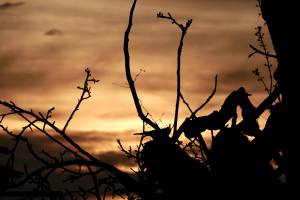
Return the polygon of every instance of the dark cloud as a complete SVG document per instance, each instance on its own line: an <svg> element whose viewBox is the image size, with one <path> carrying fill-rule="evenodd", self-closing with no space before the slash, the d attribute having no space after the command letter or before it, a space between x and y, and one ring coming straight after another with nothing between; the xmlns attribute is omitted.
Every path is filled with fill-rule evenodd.
<svg viewBox="0 0 300 200"><path fill-rule="evenodd" d="M128 167L128 168L136 166L136 162L135 164L134 160L128 158L123 152L119 151L120 152L114 151L109 151L97 155L97 158L102 161L106 162L112 165L117 166Z"/></svg>
<svg viewBox="0 0 300 200"><path fill-rule="evenodd" d="M11 89L26 90L31 88L29 87L35 87L36 84L44 84L45 76L46 78L46 73L42 72L21 71L15 71L17 72L11 72L10 71L9 76L7 74L3 73L1 73L0 78L0 83L2 90L13 90Z"/></svg>
<svg viewBox="0 0 300 200"><path fill-rule="evenodd" d="M237 69L225 71L220 75L220 77L223 82L230 83L234 83L238 82L241 83L245 82L249 82L253 81L253 77L250 69L247 69L239 68Z"/></svg>
<svg viewBox="0 0 300 200"><path fill-rule="evenodd" d="M45 35L50 36L62 36L63 35L63 31L62 31L58 29L51 29L47 31L46 30Z"/></svg>
<svg viewBox="0 0 300 200"><path fill-rule="evenodd" d="M5 9L16 7L20 6L25 4L25 2L18 2L14 3L7 2L0 4L0 10Z"/></svg>
<svg viewBox="0 0 300 200"><path fill-rule="evenodd" d="M63 68L58 71L55 69L65 62L61 58L65 51L61 47L59 44L51 43L42 45L36 48L27 48L27 52L25 48L11 49L0 51L0 84L1 96L6 98L10 92L13 96L26 93L34 95L38 93L41 94L47 89L48 94L52 92L59 93L64 90L69 87L75 88L83 82L85 75L84 71L85 67L83 66L74 73L70 73L70 69L65 69ZM63 85L66 87L58 87ZM74 89L75 93L78 90Z"/></svg>
<svg viewBox="0 0 300 200"><path fill-rule="evenodd" d="M83 145L88 148L88 149L93 150L92 148L97 147L97 144L100 145L99 148L101 151L101 143L104 147L106 143L115 145L116 148L117 144L117 139L119 139L124 142L138 142L139 138L133 134L136 132L134 130L116 131L115 132L111 131L79 131L73 130L69 132L71 137L75 142L77 142ZM62 137L57 137L58 140L62 140Z"/></svg>
<svg viewBox="0 0 300 200"><path fill-rule="evenodd" d="M112 165L123 170L129 171L130 167L134 167L135 163L127 158L120 150L116 151L109 150L98 153L94 153L92 150L92 146L94 146L91 141L97 142L100 147L104 145L113 137L109 136L115 134L120 135L125 133L107 133L103 138L99 132L82 132L74 131L70 137L75 140L86 150L93 154L97 158L101 161ZM35 132L30 133L25 133L25 135L29 140L36 154L51 163L53 160L42 151L46 151L51 156L55 156L59 159L64 150L61 147L42 134ZM79 187L84 188L88 188L93 185L91 178L88 176L82 177L79 181L67 182L65 180L68 174L58 169L49 175L49 182L51 185L53 190L64 190L66 189L71 190ZM30 172L43 166L44 164L33 158L25 144L21 142L16 150L15 155L16 160L15 163L15 169L19 171L24 171L24 165L27 169ZM11 138L0 130L0 147L4 147L8 149L11 149L15 143ZM0 167L6 164L8 156L0 154ZM103 172L97 177L103 177L112 176L108 172ZM65 160L74 159L70 154L65 154L64 157ZM26 190L32 190L31 185L29 184L21 187ZM128 174L134 177L133 171ZM58 140L63 141L58 137L54 137Z"/></svg>
<svg viewBox="0 0 300 200"><path fill-rule="evenodd" d="M111 143L117 144L116 138L123 138L122 141L126 138L126 134L133 134L128 132L116 133L90 132L80 131L82 132L74 131L72 133L70 137L87 151L93 154L102 161L116 166L129 167L134 166L134 162L126 157L120 150L114 151L111 149L101 149L101 147ZM47 160L51 161L51 158L42 152L45 151L50 155L59 157L64 150L61 146L53 141L48 137L42 133L37 131L32 132L26 132L23 136L27 138L32 145L32 147L37 154ZM42 164L33 158L24 142L20 142L16 152L16 157L18 166L22 167L24 163L26 164L37 165ZM13 138L9 136L1 130L0 133L0 147L4 147L8 149L11 149L15 143ZM71 147L62 137L57 135L50 131L50 134L56 139L66 145ZM95 154L94 152L97 145L99 146L101 151ZM2 164L6 158L1 155L0 159ZM66 155L65 159L70 158L71 154ZM136 138L136 142L138 142L138 138ZM16 131L13 133L17 133Z"/></svg>
<svg viewBox="0 0 300 200"><path fill-rule="evenodd" d="M25 135L29 140L35 153L39 156L51 163L55 161L48 156L42 151L46 152L51 156L55 156L59 159L63 152L62 149L48 138L38 134L32 134L25 133ZM64 190L66 189L71 190L79 187L84 188L90 188L93 184L91 178L88 176L84 176L77 181L65 181L67 177L68 173L62 170L58 169L51 173L51 174L48 178L51 189L56 190ZM19 145L14 154L15 158L15 163L14 168L20 172L24 172L24 168L26 165L26 168L29 173L45 165L44 164L35 159L30 153L27 148L25 144L21 141ZM118 152L112 151L105 151L94 156L100 160L100 161L105 162L114 166L118 168L128 169L134 166L134 162L131 162L124 154L119 151ZM8 149L12 149L15 143L13 139L1 131L0 132L0 146L1 150L5 149L5 151ZM0 166L5 166L9 155L0 154ZM26 184L22 186L17 188L17 190L23 190L21 189L32 191L32 184ZM107 172L102 172L97 176L103 178L112 175ZM64 157L65 160L69 160L74 159L71 155L65 154ZM135 176L131 171L128 175ZM22 175L21 180L25 177Z"/></svg>
<svg viewBox="0 0 300 200"><path fill-rule="evenodd" d="M26 136L32 146L32 148L35 152L38 155L45 159L51 162L51 158L46 156L46 154L42 153L43 150L47 152L49 155L53 155L58 156L62 151L62 149L48 138L43 136L40 134L27 133L22 136ZM41 165L40 161L37 160L33 157L28 149L27 145L23 142L21 141L18 146L15 152L15 160L16 168L22 170L24 169L23 166L26 165L31 169L36 168L36 167ZM0 139L0 146L3 146L9 149L12 149L15 143L15 142L14 138L9 136L1 130ZM1 155L0 159L2 164L8 158L6 157L2 157Z"/></svg>
<svg viewBox="0 0 300 200"><path fill-rule="evenodd" d="M175 88L176 86L175 77L173 73L167 70L165 72L157 73L146 74L143 76L139 77L139 78L136 82L137 87L141 89L142 91L144 90L148 92L157 92L161 91L166 92L173 92L169 90L171 89L169 88Z"/></svg>
<svg viewBox="0 0 300 200"><path fill-rule="evenodd" d="M8 70L16 61L18 58L18 54L15 50L14 52L12 51L7 51L3 52L0 52L0 69L2 74L3 72Z"/></svg>
<svg viewBox="0 0 300 200"><path fill-rule="evenodd" d="M238 10L240 9L242 10L252 5L256 6L255 5L256 2L252 0L229 0L225 1L221 0L213 0L209 1L203 0L166 0L162 1L156 0L155 1L151 0L146 0L137 4L141 6L147 5L151 8L155 8L159 7L167 9L175 9L178 11L177 12L189 10L192 11L196 9L200 10L215 9L221 10L222 9L229 9L229 8Z"/></svg>
<svg viewBox="0 0 300 200"><path fill-rule="evenodd" d="M111 110L112 111L103 112L98 115L98 116L100 120L103 119L108 119L112 120L128 118L132 117L132 113L128 112L118 113L116 113Z"/></svg>
<svg viewBox="0 0 300 200"><path fill-rule="evenodd" d="M260 94L265 92L262 87L262 85L258 82L257 81L250 68L246 68L240 67L241 68L237 68L234 70L223 71L220 75L220 80L221 84L219 86L220 92L223 93L228 93L239 88L240 87L245 87L246 90L250 93Z"/></svg>
<svg viewBox="0 0 300 200"><path fill-rule="evenodd" d="M105 132L87 131L73 131L71 132L72 136L71 136L74 141L82 143L86 143L88 144L89 142L100 143L110 141L113 134L112 132ZM58 139L63 139L60 137L58 137Z"/></svg>

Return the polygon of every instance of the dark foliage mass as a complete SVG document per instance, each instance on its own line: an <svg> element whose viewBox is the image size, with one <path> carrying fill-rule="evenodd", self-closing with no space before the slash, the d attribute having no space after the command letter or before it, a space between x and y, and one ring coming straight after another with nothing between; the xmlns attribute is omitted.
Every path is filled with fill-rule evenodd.
<svg viewBox="0 0 300 200"><path fill-rule="evenodd" d="M263 85L269 96L256 107L248 99L249 95L244 87L236 88L227 97L219 110L212 111L208 116L197 116L198 112L213 98L217 88L217 75L212 93L202 105L193 110L185 99L181 90L181 55L185 36L192 23L192 19L181 25L171 14L158 13L156 17L170 22L181 31L177 54L177 92L173 127L161 127L149 117L149 113L145 114L135 87L135 79L131 75L129 44L129 37L132 26L136 0L134 0L129 15L129 21L124 36L124 52L126 77L138 115L143 123L143 131L135 136L141 139L136 148L127 149L118 141L121 151L137 164L137 171L130 175L109 164L98 159L78 145L67 133L68 126L82 102L91 97L91 84L99 82L92 77L90 70L86 69L86 77L83 86L77 88L83 92L63 128L59 129L51 118L54 108L49 109L46 113L23 109L12 102L0 101L2 112L0 116L1 136L0 154L1 158L0 169L0 199L87 199L92 197L98 200L117 195L129 199L199 199L206 198L215 199L219 197L226 198L286 198L293 196L296 200L298 196L297 190L299 177L296 125L295 119L292 114L297 107L293 81L295 80L296 52L298 37L291 29L294 25L294 3L281 0L276 1L266 0L257 1L269 29L275 52L271 54L265 45L262 27L257 28L258 47L249 45L253 51L249 57L259 54L265 57L265 66L268 70L269 86L258 69L253 70L254 74ZM28 135L39 132L46 136L60 153L39 149ZM4 123L12 115L24 120L26 124L18 132L10 130ZM180 102L184 104L191 114L178 126L178 113ZM264 127L259 127L257 120L265 110L271 111ZM211 145L203 137L203 132L211 132ZM26 151L29 156L21 158L19 149ZM276 71L272 65L270 59L275 59L278 64ZM24 165L19 164L22 159L27 161ZM237 112L239 106L241 113ZM239 123L238 116L242 119Z"/></svg>

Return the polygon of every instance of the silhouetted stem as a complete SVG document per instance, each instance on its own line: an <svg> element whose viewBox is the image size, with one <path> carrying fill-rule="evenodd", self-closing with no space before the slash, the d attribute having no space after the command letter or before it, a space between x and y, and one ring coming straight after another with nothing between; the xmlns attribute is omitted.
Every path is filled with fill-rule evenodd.
<svg viewBox="0 0 300 200"><path fill-rule="evenodd" d="M177 91L175 109L174 119L173 128L173 136L177 131L177 126L178 118L179 106L181 94L181 77L180 73L181 67L181 59L183 44L184 38L188 29L190 26L192 22L192 20L190 19L186 22L185 26L181 24L179 24L173 16L169 13L168 12L168 16L163 15L163 13L159 12L157 15L157 17L162 18L169 19L170 21L181 29L181 36L177 52L177 73L176 71L177 77Z"/></svg>
<svg viewBox="0 0 300 200"><path fill-rule="evenodd" d="M257 39L260 44L261 49L262 47L262 53L263 51L266 62L265 65L267 67L269 75L270 80L270 84L269 88L267 88L269 94L271 94L273 89L273 80L272 69L271 71L272 64L270 62L269 57L270 59L269 53L267 49L267 47L264 41L264 33L262 32L262 28L263 27L259 26L257 28L256 36L259 38Z"/></svg>
<svg viewBox="0 0 300 200"><path fill-rule="evenodd" d="M181 78L180 74L181 66L181 58L183 43L184 38L187 29L186 28L182 30L182 32L179 45L178 47L177 56L177 91L176 100L175 111L174 120L174 124L173 135L177 130L177 123L178 119L179 105L180 101L181 87Z"/></svg>
<svg viewBox="0 0 300 200"><path fill-rule="evenodd" d="M129 35L131 30L133 18L134 11L137 0L134 0L130 11L128 25L124 35L124 42L123 47L125 62L125 68L126 76L129 86L134 102L138 115L141 119L141 120L149 125L153 128L157 130L159 130L160 129L158 125L151 120L144 114L141 106L139 100L135 87L134 82L131 75L130 63L129 44Z"/></svg>
<svg viewBox="0 0 300 200"><path fill-rule="evenodd" d="M193 112L191 108L188 103L183 96L182 92L181 94L180 92L180 96L183 102L187 107L188 109L191 113L192 115Z"/></svg>
<svg viewBox="0 0 300 200"><path fill-rule="evenodd" d="M98 187L96 173L95 175L91 167L92 166L87 165L88 170L93 181L93 182L95 189L95 194L94 194L97 200L101 200L99 188Z"/></svg>
<svg viewBox="0 0 300 200"><path fill-rule="evenodd" d="M62 130L62 132L65 132L68 126L76 112L78 111L80 106L83 101L91 97L90 87L89 86L89 82L93 82L95 83L100 81L93 78L89 78L91 77L91 73L89 69L87 69L85 70L86 74L86 79L85 79L83 87L78 87L78 89L82 90L81 96L80 97L76 105L68 119L65 125Z"/></svg>
<svg viewBox="0 0 300 200"><path fill-rule="evenodd" d="M200 110L211 100L215 93L217 88L217 80L218 76L216 75L215 77L214 88L211 94L210 95L203 104L199 107L191 114L190 118L194 118L195 117L197 112ZM209 153L208 148L201 134L198 136L199 142L204 151L206 155L206 157L209 157ZM184 123L179 127L178 131L174 132L173 137L172 135L172 140L176 142L180 136L184 128ZM186 104L190 110L191 110L188 104L186 102ZM184 101L183 97L182 98Z"/></svg>
<svg viewBox="0 0 300 200"><path fill-rule="evenodd" d="M256 53L258 53L265 56L271 57L277 59L277 56L273 54L267 53L263 51L262 51L250 44L249 47L253 50L255 51L248 56L250 57Z"/></svg>
<svg viewBox="0 0 300 200"><path fill-rule="evenodd" d="M191 117L195 117L197 112L200 110L211 100L215 93L217 88L217 81L218 75L215 76L214 88L211 94L202 105L197 108L192 114Z"/></svg>

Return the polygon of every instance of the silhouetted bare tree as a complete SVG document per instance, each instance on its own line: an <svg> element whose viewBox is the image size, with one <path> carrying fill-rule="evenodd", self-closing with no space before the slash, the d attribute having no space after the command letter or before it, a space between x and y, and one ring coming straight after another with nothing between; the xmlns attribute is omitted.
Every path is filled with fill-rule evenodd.
<svg viewBox="0 0 300 200"><path fill-rule="evenodd" d="M270 31L276 54L271 54L267 49L264 42L261 27L257 28L259 47L249 45L253 52L249 56L260 54L265 57L270 79L269 87L257 69L253 72L264 85L268 95L264 101L257 107L251 103L245 88L241 87L228 95L220 110L216 110L206 116L197 116L198 111L202 109L213 97L217 88L217 75L212 93L202 105L193 110L185 99L181 90L181 55L185 36L193 20L189 20L184 24L179 23L170 13L166 15L159 12L156 17L168 20L181 30L177 54L177 81L176 100L173 126L167 127L161 127L144 112L135 85L135 79L132 79L129 46L129 38L133 23L134 12L137 0L133 0L123 44L126 76L137 113L143 124L143 131L136 136L140 138L140 143L134 148L126 149L118 139L121 151L130 159L134 159L138 167L135 178L113 166L101 161L86 151L68 135L67 128L83 101L91 97L91 89L90 84L99 82L91 76L91 72L86 68L86 76L83 86L77 88L82 91L78 101L62 129L58 128L51 119L54 108L49 109L46 113L37 112L21 108L14 103L0 100L0 104L7 110L0 115L0 125L6 136L14 141L11 146L0 146L0 156L4 158L6 162L0 166L0 198L19 197L25 199L87 199L92 195L98 200L106 198L108 194L117 195L129 199L198 199L207 197L215 200L221 193L223 198L264 197L285 197L290 194L291 188L296 187L299 176L296 146L298 142L292 134L296 129L291 113L295 105L295 94L291 80L293 70L291 66L296 65L295 45L288 34L281 29L288 30L285 20L293 16L289 15L283 17L277 13L288 14L292 7L280 0L276 1L264 0L258 1L261 9ZM26 133L37 131L42 133L61 149L61 153L56 155L47 150L40 152L34 147ZM25 165L22 169L17 167L17 151L21 145L25 145L30 154L39 164L35 167ZM27 124L21 128L19 132L13 132L3 124L11 116L17 116L24 120ZM191 115L178 127L178 111L181 102L189 109ZM260 128L256 120L267 108L271 111L265 127ZM212 143L210 149L203 138L202 133L207 130L214 131L218 134L211 134ZM277 58L279 65L273 78L270 58ZM54 178L59 176L62 182L73 186L61 188L56 187ZM237 124L237 106L242 109L241 116L243 120ZM189 142L184 143L178 139L183 133ZM291 34L292 39L298 40L296 35ZM254 137L251 141L248 136Z"/></svg>
<svg viewBox="0 0 300 200"><path fill-rule="evenodd" d="M71 113L62 129L55 125L55 121L51 121L51 116L54 112L54 108L49 109L45 114L31 110L23 109L12 102L0 101L1 105L8 109L8 111L0 115L0 125L6 136L15 141L15 144L10 147L1 146L0 151L1 154L6 154L7 160L1 167L0 173L1 177L1 186L0 197L22 197L30 199L39 198L63 199L67 198L72 199L78 196L87 199L90 195L94 195L98 200L103 199L109 192L114 195L119 194L125 194L138 188L137 181L132 178L127 174L108 164L101 161L86 151L80 146L68 135L67 130L68 126L82 103L84 101L91 97L91 83L97 83L98 81L92 77L90 70L86 69L86 77L83 85L77 88L82 91L75 107ZM41 152L34 148L34 144L31 144L28 138L27 132L35 132L36 130L52 140L53 143L57 145L61 152L59 155L53 154L45 149ZM22 171L16 170L16 152L19 147L25 144L31 156L38 162L37 166L29 166L25 165ZM27 124L18 132L13 132L2 124L11 115L17 116L24 120ZM54 190L56 184L53 178L62 177L62 181L71 185L74 182L78 181L78 186L58 190ZM88 176L90 180L88 184L84 184ZM121 184L122 187L115 187Z"/></svg>

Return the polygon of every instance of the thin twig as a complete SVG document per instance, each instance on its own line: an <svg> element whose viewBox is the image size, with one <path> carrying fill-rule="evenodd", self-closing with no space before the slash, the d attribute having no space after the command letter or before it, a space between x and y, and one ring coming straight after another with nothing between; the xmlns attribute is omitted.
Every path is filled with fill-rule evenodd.
<svg viewBox="0 0 300 200"><path fill-rule="evenodd" d="M67 166L82 165L86 165L99 167L99 166L96 162L92 161L88 161L80 159L74 159L76 160L65 161L57 163L49 164L39 168L40 169L37 169L32 172L22 180L20 181L14 185L13 186L14 188L20 186L30 180L35 176L40 174L45 171L49 170L62 168Z"/></svg>
<svg viewBox="0 0 300 200"><path fill-rule="evenodd" d="M188 109L191 113L192 115L193 112L187 101L185 99L182 94L182 92L180 92L180 96L183 102L187 107Z"/></svg>
<svg viewBox="0 0 300 200"><path fill-rule="evenodd" d="M190 117L185 120L188 120L195 118L198 111L202 109L213 97L216 91L217 87L217 80L218 76L216 75L215 77L214 88L211 94L210 95L203 104L194 111L192 112ZM185 121L180 125L179 130L175 132L172 137L172 140L176 142L178 141L178 139L184 130L186 125ZM202 144L200 145L207 145L204 143ZM199 137L202 137L201 133ZM199 141L203 141L205 140L201 140Z"/></svg>
<svg viewBox="0 0 300 200"><path fill-rule="evenodd" d="M65 125L62 130L62 132L65 132L68 126L74 115L79 109L80 106L83 101L91 97L91 93L89 85L89 82L93 82L94 84L100 81L93 78L91 78L91 73L89 69L88 68L85 70L86 74L86 79L85 79L83 87L78 87L78 89L82 90L82 92L80 97L76 105L68 119Z"/></svg>
<svg viewBox="0 0 300 200"><path fill-rule="evenodd" d="M210 95L202 105L200 106L192 113L191 118L195 117L197 112L203 108L213 97L216 91L217 87L217 81L218 75L215 76L214 88L211 94Z"/></svg>
<svg viewBox="0 0 300 200"><path fill-rule="evenodd" d="M249 43L249 47L253 50L255 51L248 55L250 56L247 57L250 57L257 53L258 53L265 56L271 57L277 59L277 56L273 54L262 51L250 44Z"/></svg>
<svg viewBox="0 0 300 200"><path fill-rule="evenodd" d="M264 76L262 76L258 68L259 67L255 68L256 69L252 70L252 73L257 77L257 81L262 83L265 91L269 94L269 90L266 83L264 79Z"/></svg>
<svg viewBox="0 0 300 200"><path fill-rule="evenodd" d="M98 186L96 173L95 175L90 165L87 165L87 167L88 169L93 182L95 190L95 193L94 194L97 200L101 200L100 192Z"/></svg>
<svg viewBox="0 0 300 200"><path fill-rule="evenodd" d="M177 52L177 90L176 101L174 118L173 129L173 136L177 131L177 126L178 118L179 106L181 94L181 77L180 73L181 67L181 59L183 44L184 38L188 29L191 25L192 21L192 19L189 19L186 23L185 25L178 23L176 19L169 13L168 12L168 16L166 16L162 13L160 11L157 15L158 18L166 19L170 20L172 24L174 24L180 28L181 30L181 36Z"/></svg>
<svg viewBox="0 0 300 200"><path fill-rule="evenodd" d="M264 33L262 32L262 28L263 27L259 26L256 28L256 32L255 35L257 36L257 40L259 43L259 45L262 49L262 53L263 51L265 55L264 56L266 61L267 62L263 65L268 68L267 69L269 74L270 81L270 85L268 89L268 93L271 94L273 90L273 80L272 69L272 65L269 58L270 58L268 48L267 50L267 45L265 44L264 37Z"/></svg>

